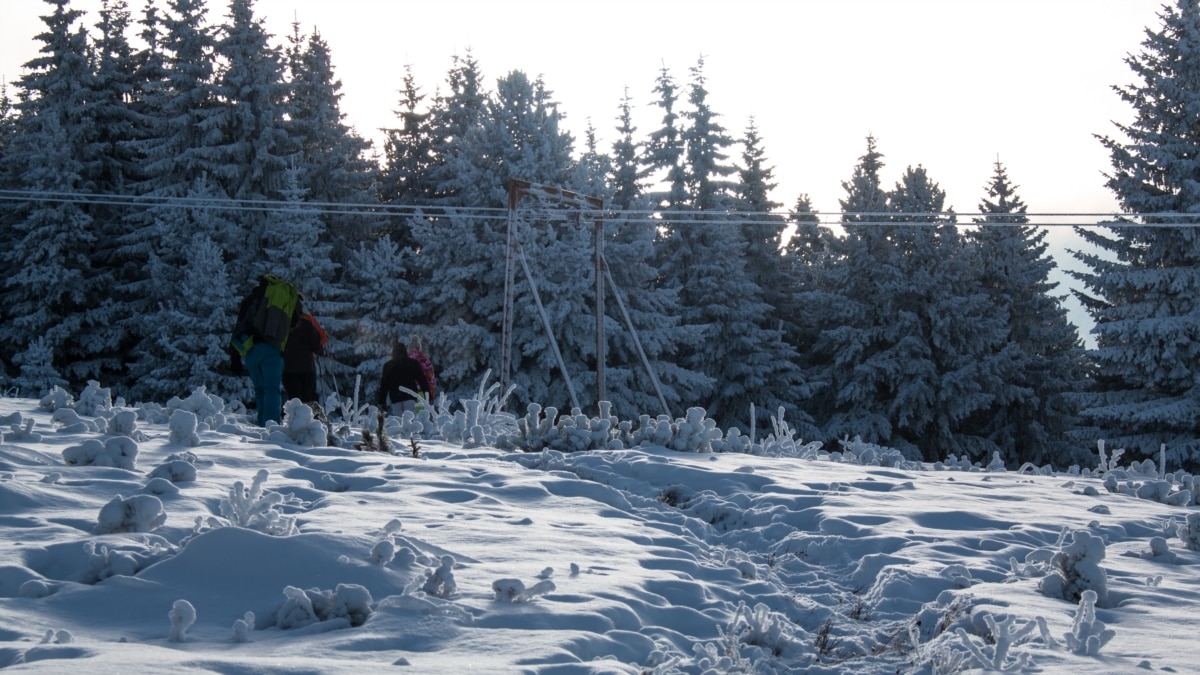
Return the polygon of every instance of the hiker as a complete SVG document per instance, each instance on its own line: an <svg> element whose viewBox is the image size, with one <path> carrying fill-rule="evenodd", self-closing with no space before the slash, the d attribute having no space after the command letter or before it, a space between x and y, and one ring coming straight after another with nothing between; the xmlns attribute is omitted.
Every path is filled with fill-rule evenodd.
<svg viewBox="0 0 1200 675"><path fill-rule="evenodd" d="M381 407L390 404L390 414L400 417L406 411L416 412L416 397L400 389L403 387L415 392L429 394L429 383L419 363L410 356L407 346L398 340L393 345L392 358L384 364L376 403Z"/></svg>
<svg viewBox="0 0 1200 675"><path fill-rule="evenodd" d="M294 286L273 275L265 274L240 304L231 344L231 366L235 373L241 370L240 357L254 385L258 426L266 426L269 421L279 422L282 418L281 390L284 367L283 351L286 345L298 296Z"/></svg>
<svg viewBox="0 0 1200 675"><path fill-rule="evenodd" d="M437 389L436 378L431 360L423 351L420 339L416 334L409 338L408 347L408 355L417 361L425 375L428 386L427 393L429 402L432 403L436 396Z"/></svg>
<svg viewBox="0 0 1200 675"><path fill-rule="evenodd" d="M284 354L284 367L282 382L286 397L290 400L294 398L311 405L318 402L317 385L317 359L327 355L328 336L312 314L305 310L302 296L297 304L291 329Z"/></svg>

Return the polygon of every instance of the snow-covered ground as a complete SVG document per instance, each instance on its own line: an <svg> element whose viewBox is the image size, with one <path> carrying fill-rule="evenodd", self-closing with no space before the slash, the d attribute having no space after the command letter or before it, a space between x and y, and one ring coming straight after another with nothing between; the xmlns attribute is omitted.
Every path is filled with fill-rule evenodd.
<svg viewBox="0 0 1200 675"><path fill-rule="evenodd" d="M239 411L180 404L137 408L78 401L0 400L0 665L16 672L378 672L396 666L413 673L947 673L980 668L1062 673L1197 672L1199 668L1200 520L1189 476L1160 476L1153 467L1088 467L1074 475L908 464L869 448L850 456L807 450L787 456L672 451L660 444L580 452L516 452L477 442L416 441L418 458L404 433L393 438L393 454L355 450L351 438L334 447L299 431L313 428L293 406L291 428L257 429Z"/></svg>

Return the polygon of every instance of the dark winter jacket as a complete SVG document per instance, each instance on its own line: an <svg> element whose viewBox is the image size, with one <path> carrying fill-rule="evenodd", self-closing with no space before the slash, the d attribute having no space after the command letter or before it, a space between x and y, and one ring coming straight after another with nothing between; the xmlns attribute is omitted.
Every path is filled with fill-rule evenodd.
<svg viewBox="0 0 1200 675"><path fill-rule="evenodd" d="M305 312L299 314L290 331L284 355L285 362L284 373L316 373L316 357L327 355L322 332L318 327L316 320L311 314Z"/></svg>
<svg viewBox="0 0 1200 675"><path fill-rule="evenodd" d="M429 393L429 387L426 377L419 363L407 354L407 349L399 352L393 351L393 358L386 362L383 368L379 392L377 396L377 404L381 406L392 403L414 400L413 396L401 391L400 386L417 392Z"/></svg>

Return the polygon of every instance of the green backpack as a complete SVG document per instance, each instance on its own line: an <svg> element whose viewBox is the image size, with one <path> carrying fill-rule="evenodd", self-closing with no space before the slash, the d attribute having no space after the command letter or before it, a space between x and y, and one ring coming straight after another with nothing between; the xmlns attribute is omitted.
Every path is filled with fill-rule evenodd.
<svg viewBox="0 0 1200 675"><path fill-rule="evenodd" d="M252 299L244 315L239 318L238 328L233 335L232 344L241 356L245 357L257 340L277 347L281 350L285 349L294 312L300 295L295 287L276 276L268 274L263 276L266 283L256 288L256 295Z"/></svg>

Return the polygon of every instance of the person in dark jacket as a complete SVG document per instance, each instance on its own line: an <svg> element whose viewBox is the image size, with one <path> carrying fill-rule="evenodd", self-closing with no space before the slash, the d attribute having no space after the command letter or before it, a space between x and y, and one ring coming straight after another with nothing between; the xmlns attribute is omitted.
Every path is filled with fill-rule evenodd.
<svg viewBox="0 0 1200 675"><path fill-rule="evenodd" d="M318 399L317 390L317 358L323 356L327 356L327 335L313 316L298 305L284 354L284 368L282 383L287 399L298 399L305 403L316 403Z"/></svg>
<svg viewBox="0 0 1200 675"><path fill-rule="evenodd" d="M384 364L376 403L382 407L390 403L390 413L395 416L401 416L404 411L415 411L416 401L415 397L401 389L402 387L418 393L428 395L429 387L426 377L419 363L409 355L407 347L403 342L398 341L393 345L392 358Z"/></svg>

